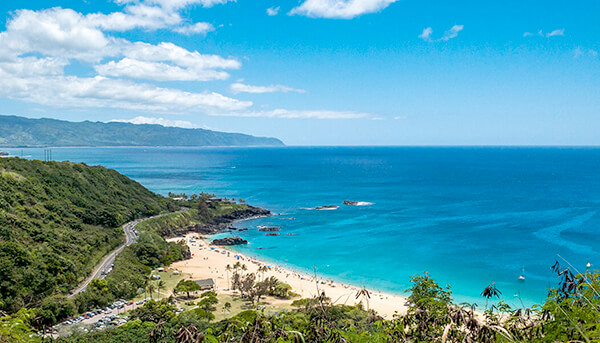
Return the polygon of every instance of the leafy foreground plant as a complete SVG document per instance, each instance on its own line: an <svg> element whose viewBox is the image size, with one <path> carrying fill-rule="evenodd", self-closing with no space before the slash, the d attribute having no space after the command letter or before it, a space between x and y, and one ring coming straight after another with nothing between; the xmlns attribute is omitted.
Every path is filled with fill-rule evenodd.
<svg viewBox="0 0 600 343"><path fill-rule="evenodd" d="M297 310L268 315L261 310L247 310L231 318L216 322L210 322L205 314L218 309L211 300L205 300L201 307L175 315L168 305L156 305L155 301L143 306L145 310L136 311L135 320L121 327L101 332L73 336L59 342L176 342L180 343L203 342L241 342L248 343L271 342L486 342L600 342L600 298L597 293L600 288L600 274L589 272L574 274L557 263L554 267L559 280L558 287L550 292L545 304L531 309L511 307L502 301L495 302L502 292L492 283L481 294L486 300L486 309L481 313L476 312L476 305L454 303L450 286L441 287L428 273L412 276L407 302L408 308L406 315L396 314L392 320L385 320L371 310L365 310L361 304L354 306L336 305L323 293L314 298L297 300L293 303ZM215 295L207 293L202 299L211 299ZM358 297L368 298L362 292ZM147 314L154 311L151 318Z"/></svg>

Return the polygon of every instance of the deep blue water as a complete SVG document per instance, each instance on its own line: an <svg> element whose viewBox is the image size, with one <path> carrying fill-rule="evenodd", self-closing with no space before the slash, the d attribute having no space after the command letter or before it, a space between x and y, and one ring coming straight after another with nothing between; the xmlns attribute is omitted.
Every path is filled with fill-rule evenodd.
<svg viewBox="0 0 600 343"><path fill-rule="evenodd" d="M587 262L600 265L600 148L500 148L340 147L288 147L281 148L53 148L53 159L99 164L119 170L154 191L165 194L170 191L191 193L204 191L247 200L251 204L265 207L280 215L237 224L252 229L240 234L252 243L239 249L246 253L305 271L316 267L320 275L377 289L399 293L409 288L409 275L427 271L442 284L451 284L456 300L484 303L479 293L491 282L495 282L507 302L518 305L517 293L527 305L544 302L547 288L557 284L549 268L560 255L583 271ZM256 225L276 225L282 227L282 236L267 237L256 230ZM342 205L343 200L371 201L373 206L355 207ZM43 149L25 149L22 153L30 158L43 158ZM337 211L316 211L308 208L331 204L340 205ZM517 280L524 267L525 282ZM21 155L21 149L8 149L15 155Z"/></svg>

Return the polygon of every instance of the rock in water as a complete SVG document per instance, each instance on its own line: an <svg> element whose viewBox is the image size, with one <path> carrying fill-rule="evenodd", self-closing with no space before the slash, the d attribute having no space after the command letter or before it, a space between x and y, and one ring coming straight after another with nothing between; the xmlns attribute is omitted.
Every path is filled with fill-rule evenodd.
<svg viewBox="0 0 600 343"><path fill-rule="evenodd" d="M314 209L318 210L337 210L339 207L336 205L326 205L324 206L319 206Z"/></svg>
<svg viewBox="0 0 600 343"><path fill-rule="evenodd" d="M258 227L259 231L266 232L272 232L278 231L282 230L278 227L272 226L260 226Z"/></svg>
<svg viewBox="0 0 600 343"><path fill-rule="evenodd" d="M239 245L248 244L248 241L238 236L233 236L235 237L228 237L220 239L216 239L211 242L212 245L223 246L228 246Z"/></svg>

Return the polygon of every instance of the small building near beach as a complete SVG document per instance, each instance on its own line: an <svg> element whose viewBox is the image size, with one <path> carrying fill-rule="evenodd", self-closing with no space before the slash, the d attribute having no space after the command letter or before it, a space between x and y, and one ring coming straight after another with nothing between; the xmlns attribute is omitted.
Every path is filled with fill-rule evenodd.
<svg viewBox="0 0 600 343"><path fill-rule="evenodd" d="M214 290L215 286L215 283L213 279L211 278L207 279L195 280L193 281L200 286L200 290L204 291L209 290Z"/></svg>

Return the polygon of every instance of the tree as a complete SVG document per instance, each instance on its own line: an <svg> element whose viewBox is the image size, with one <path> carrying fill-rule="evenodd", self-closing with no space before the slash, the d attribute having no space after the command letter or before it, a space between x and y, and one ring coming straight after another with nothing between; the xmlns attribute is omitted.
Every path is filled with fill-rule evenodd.
<svg viewBox="0 0 600 343"><path fill-rule="evenodd" d="M251 298L251 293L254 287L256 278L256 275L252 273L248 274L246 274L241 280L240 285L240 289L239 289L243 297Z"/></svg>
<svg viewBox="0 0 600 343"><path fill-rule="evenodd" d="M168 319L174 315L176 308L174 304L168 299L165 299L157 301L151 300L146 302L143 306L137 308L131 311L131 318L138 318L143 321L150 321L156 323L163 321L168 321Z"/></svg>
<svg viewBox="0 0 600 343"><path fill-rule="evenodd" d="M229 273L232 269L231 265L229 264L227 264L225 270L226 270L227 280L227 284L229 288L230 289L231 289L231 285L229 281Z"/></svg>
<svg viewBox="0 0 600 343"><path fill-rule="evenodd" d="M198 307L204 311L208 314L211 312L215 311L216 309L215 305L218 303L218 298L214 295L209 295L211 296L203 297L198 303ZM207 315L207 320L210 321L210 317L211 316Z"/></svg>
<svg viewBox="0 0 600 343"><path fill-rule="evenodd" d="M153 297L153 292L155 291L156 287L153 283L148 283L148 286L147 284L146 288L147 291L150 295L151 300Z"/></svg>
<svg viewBox="0 0 600 343"><path fill-rule="evenodd" d="M192 280L181 280L176 286L174 289L174 293L178 294L179 293L186 293L188 300L190 297L190 293L193 292L200 290L201 288L197 283Z"/></svg>
<svg viewBox="0 0 600 343"><path fill-rule="evenodd" d="M166 286L166 284L163 280L159 280L157 284L158 299L159 298L160 300L161 290L164 290Z"/></svg>
<svg viewBox="0 0 600 343"><path fill-rule="evenodd" d="M367 311L369 310L369 306L370 294L369 290L364 287L358 291L356 295L356 299L362 298L361 299L361 304L363 300L366 301L367 308L366 306Z"/></svg>
<svg viewBox="0 0 600 343"><path fill-rule="evenodd" d="M232 277L231 288L231 289L235 291L238 290L241 294L240 288L241 290L241 276L237 271L235 272L234 273Z"/></svg>

